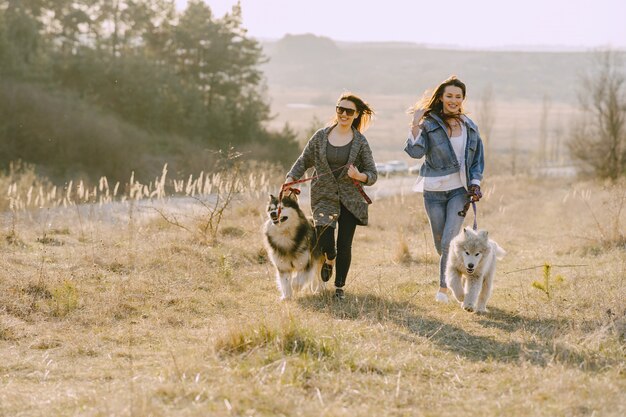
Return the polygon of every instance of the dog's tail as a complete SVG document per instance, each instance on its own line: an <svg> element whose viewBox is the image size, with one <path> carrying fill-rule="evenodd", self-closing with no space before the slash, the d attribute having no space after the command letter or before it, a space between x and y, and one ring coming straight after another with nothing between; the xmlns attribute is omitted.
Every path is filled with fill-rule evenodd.
<svg viewBox="0 0 626 417"><path fill-rule="evenodd" d="M495 254L497 259L501 259L506 255L506 251L497 244L496 242L492 241L493 247L495 250Z"/></svg>

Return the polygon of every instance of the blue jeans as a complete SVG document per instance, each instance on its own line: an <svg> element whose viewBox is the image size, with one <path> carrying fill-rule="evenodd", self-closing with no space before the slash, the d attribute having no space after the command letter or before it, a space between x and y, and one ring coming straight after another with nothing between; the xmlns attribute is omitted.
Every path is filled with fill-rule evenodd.
<svg viewBox="0 0 626 417"><path fill-rule="evenodd" d="M424 191L424 201L425 207L429 220L436 250L440 257L439 271L440 287L447 288L445 277L445 273L450 243L453 238L459 233L464 221L464 217L459 216L458 212L462 210L464 205L468 200L467 192L465 188L461 187L450 191Z"/></svg>

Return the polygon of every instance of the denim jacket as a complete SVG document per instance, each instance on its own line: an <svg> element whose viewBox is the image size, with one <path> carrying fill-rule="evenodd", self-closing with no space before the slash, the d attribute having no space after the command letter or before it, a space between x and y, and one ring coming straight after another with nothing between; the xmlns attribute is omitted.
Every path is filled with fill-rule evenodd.
<svg viewBox="0 0 626 417"><path fill-rule="evenodd" d="M459 171L461 165L456 157L449 138L446 126L440 117L432 113L420 123L421 132L415 141L408 137L404 151L413 158L418 159L425 156L425 160L420 169L420 177L434 177L448 175ZM479 183L483 176L484 164L484 156L483 145L477 127L473 121L465 116L461 116L467 130L467 137L465 151L465 158L466 176L468 184Z"/></svg>

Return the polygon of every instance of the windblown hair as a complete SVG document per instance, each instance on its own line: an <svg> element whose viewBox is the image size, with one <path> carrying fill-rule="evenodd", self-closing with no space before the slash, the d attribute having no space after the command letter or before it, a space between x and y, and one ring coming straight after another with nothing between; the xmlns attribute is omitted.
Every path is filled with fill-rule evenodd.
<svg viewBox="0 0 626 417"><path fill-rule="evenodd" d="M374 114L374 111L369 104L355 94L348 92L346 92L341 95L337 101L337 105L343 100L350 101L355 104L358 115L353 121L352 126L362 133L367 130ZM331 122L331 125L338 123L338 117L335 113L335 115Z"/></svg>
<svg viewBox="0 0 626 417"><path fill-rule="evenodd" d="M463 100L466 96L466 85L455 76L452 75L438 86L430 96L429 96L427 91L419 102L417 102L409 111L411 114L420 109L425 110L422 120L426 118L429 114L433 113L440 117L449 128L448 120L453 119L457 119L465 113L462 106L457 115L449 115L444 113L443 108L443 103L442 98L446 87L451 86L459 87L462 90Z"/></svg>

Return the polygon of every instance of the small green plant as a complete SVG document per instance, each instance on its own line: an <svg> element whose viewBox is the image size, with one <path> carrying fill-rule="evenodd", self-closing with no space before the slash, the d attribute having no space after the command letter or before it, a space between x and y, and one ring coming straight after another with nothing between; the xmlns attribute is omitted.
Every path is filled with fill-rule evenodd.
<svg viewBox="0 0 626 417"><path fill-rule="evenodd" d="M72 282L65 280L63 283L53 289L51 293L52 294L53 312L54 316L63 317L70 313L78 307L78 292L75 286Z"/></svg>
<svg viewBox="0 0 626 417"><path fill-rule="evenodd" d="M553 279L551 278L552 266L546 262L543 266L543 282L535 281L532 284L533 287L538 289L544 292L550 300L552 296L552 289L555 283L560 283L564 282L564 277L560 275L556 275ZM551 283L552 280L555 282Z"/></svg>

